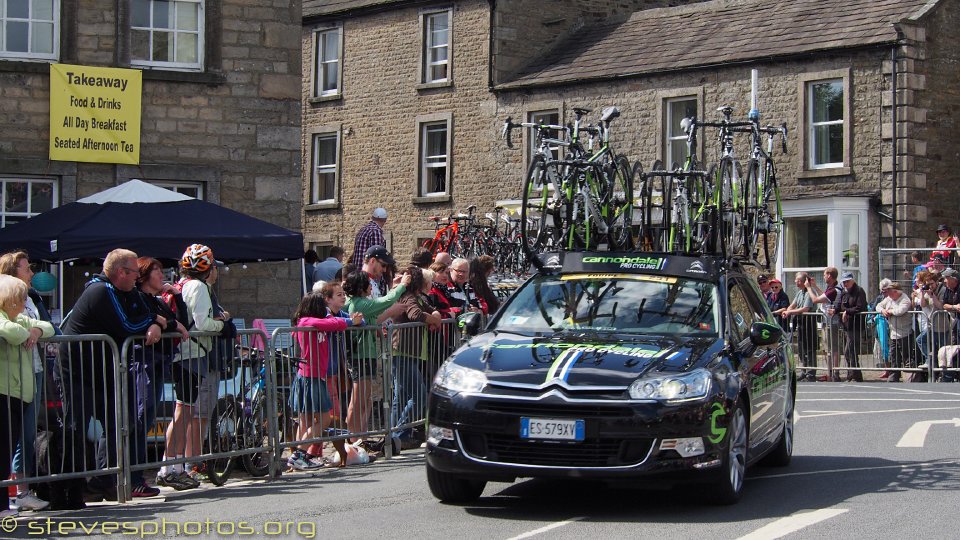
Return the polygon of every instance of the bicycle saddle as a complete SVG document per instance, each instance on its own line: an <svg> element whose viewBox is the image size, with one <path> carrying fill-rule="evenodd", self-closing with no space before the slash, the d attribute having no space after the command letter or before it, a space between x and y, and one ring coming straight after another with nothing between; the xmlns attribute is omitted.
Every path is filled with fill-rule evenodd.
<svg viewBox="0 0 960 540"><path fill-rule="evenodd" d="M716 111L721 112L723 115L728 116L734 111L733 107L729 106L721 106L716 109Z"/></svg>
<svg viewBox="0 0 960 540"><path fill-rule="evenodd" d="M592 111L591 110L591 109L582 108L578 107L574 107L573 111L578 117L586 114Z"/></svg>
<svg viewBox="0 0 960 540"><path fill-rule="evenodd" d="M684 133L689 133L692 125L694 124L696 120L695 117L690 117L688 118L684 118L680 121L680 125L681 129Z"/></svg>
<svg viewBox="0 0 960 540"><path fill-rule="evenodd" d="M601 121L608 122L620 116L620 110L615 106L608 106L603 109L601 117Z"/></svg>

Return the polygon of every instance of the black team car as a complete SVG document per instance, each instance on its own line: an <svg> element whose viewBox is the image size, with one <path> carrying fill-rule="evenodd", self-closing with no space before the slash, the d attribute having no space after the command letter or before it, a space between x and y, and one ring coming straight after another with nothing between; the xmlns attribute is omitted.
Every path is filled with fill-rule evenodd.
<svg viewBox="0 0 960 540"><path fill-rule="evenodd" d="M465 322L465 332L474 336L441 365L432 388L428 413L427 478L432 494L443 502L468 502L479 497L488 481L511 482L520 477L562 477L628 481L635 486L662 486L683 482L708 483L708 502L731 504L741 497L747 467L761 460L783 467L791 462L796 381L792 351L753 281L738 265L720 258L649 254L559 253L558 264L533 276L505 304L481 334L472 319Z"/></svg>

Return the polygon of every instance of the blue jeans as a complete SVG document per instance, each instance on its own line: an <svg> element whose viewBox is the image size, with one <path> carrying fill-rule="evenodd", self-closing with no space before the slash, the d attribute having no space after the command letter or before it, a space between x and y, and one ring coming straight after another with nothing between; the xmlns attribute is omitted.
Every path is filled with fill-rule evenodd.
<svg viewBox="0 0 960 540"><path fill-rule="evenodd" d="M12 470L22 477L33 477L38 475L35 462L35 440L37 432L37 419L41 405L45 407L46 403L39 403L42 398L41 392L45 373L35 373L35 391L33 401L29 403L23 402L23 413L22 434L15 447L12 462Z"/></svg>
<svg viewBox="0 0 960 540"><path fill-rule="evenodd" d="M418 359L397 356L393 358L393 396L391 412L391 427L397 427L421 419L425 411L426 395L426 387L419 367L423 362ZM410 429L395 433L394 437L401 437L409 434Z"/></svg>
<svg viewBox="0 0 960 540"><path fill-rule="evenodd" d="M939 349L943 346L949 343L949 332L934 332L928 328L917 337L917 343L925 361L929 359L928 355L932 353L932 358L936 360ZM932 351L929 351L929 346L932 339Z"/></svg>

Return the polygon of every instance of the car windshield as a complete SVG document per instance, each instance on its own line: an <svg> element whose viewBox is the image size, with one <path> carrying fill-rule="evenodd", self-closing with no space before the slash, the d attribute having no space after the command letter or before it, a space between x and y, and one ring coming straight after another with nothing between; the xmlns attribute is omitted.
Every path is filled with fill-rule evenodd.
<svg viewBox="0 0 960 540"><path fill-rule="evenodd" d="M565 330L639 334L716 336L718 332L719 311L715 286L707 282L676 277L626 274L568 274L536 276L527 282L504 308L494 327L499 330L525 333L550 334Z"/></svg>

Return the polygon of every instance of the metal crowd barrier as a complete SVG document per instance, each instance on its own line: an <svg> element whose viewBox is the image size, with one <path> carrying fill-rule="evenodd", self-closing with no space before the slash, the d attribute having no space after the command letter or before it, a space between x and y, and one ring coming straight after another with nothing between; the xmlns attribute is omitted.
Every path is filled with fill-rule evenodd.
<svg viewBox="0 0 960 540"><path fill-rule="evenodd" d="M147 346L143 335L127 339L119 348L108 335L58 336L40 341L40 350L48 352L34 405L47 451L13 480L2 479L0 485L33 484L94 478L106 492L116 486L117 500L125 503L145 471L178 464L218 467L230 460L253 463L258 473L275 477L282 471L284 450L348 438L380 437L384 440L383 453L388 459L394 455L392 440L424 428L429 387L439 365L459 343L461 334L456 320L446 320L437 329L418 323L355 327L339 332L321 332L311 328L278 328L269 338L260 330L238 330L237 342L228 342L211 333L191 332L190 347L197 345L203 354L188 354L179 334L163 334L159 343ZM314 356L303 348L325 346L336 367L324 376L332 405L330 425L310 431L315 419L292 408L291 389L301 363ZM12 450L31 429L27 426L5 442ZM192 407L177 402L185 399Z"/></svg>
<svg viewBox="0 0 960 540"><path fill-rule="evenodd" d="M819 311L796 316L788 325L797 360L797 367L801 377L813 375L809 380L862 380L865 372L884 372L884 378L896 380L907 377L913 382L934 382L945 376L947 380L960 378L960 341L954 315L945 311L934 311L928 316L921 311L911 311L903 316L911 318L910 334L894 340L889 332L879 331L883 322L876 320L881 316L875 311L864 312L857 332L846 331L841 324L832 325L829 317ZM845 377L841 379L840 372L844 372Z"/></svg>

